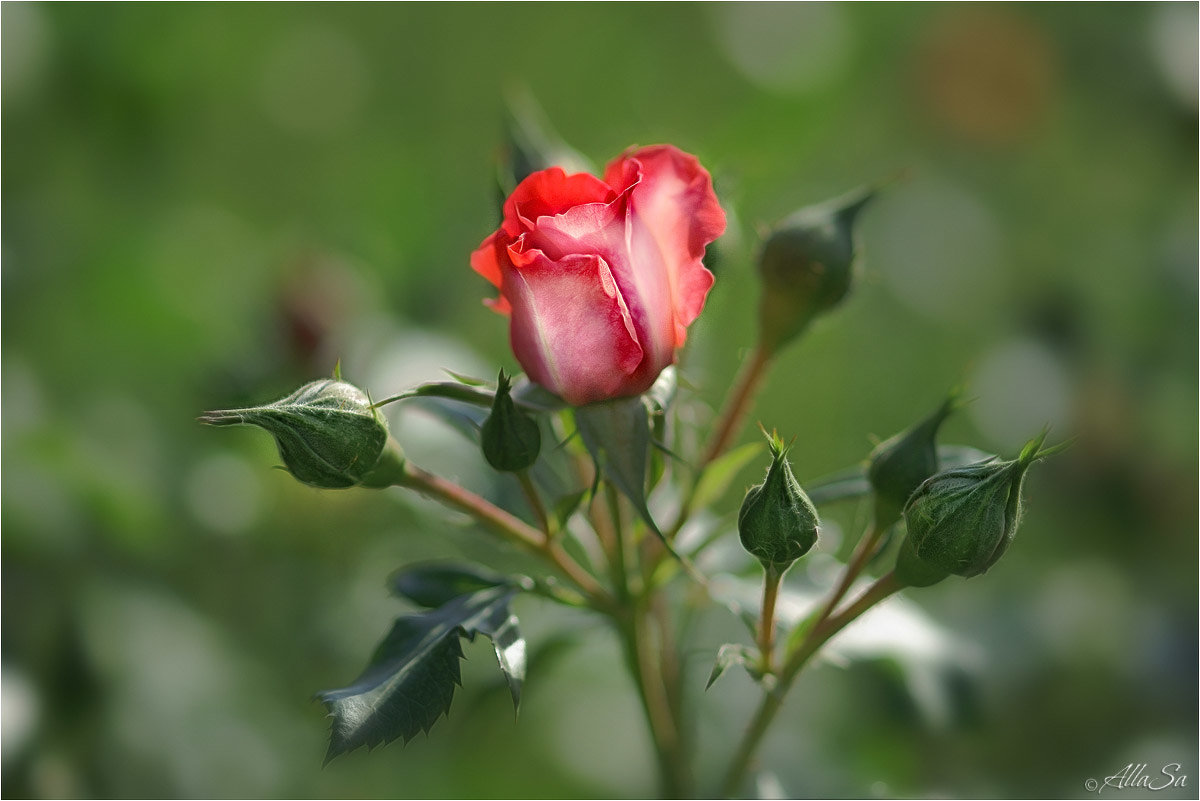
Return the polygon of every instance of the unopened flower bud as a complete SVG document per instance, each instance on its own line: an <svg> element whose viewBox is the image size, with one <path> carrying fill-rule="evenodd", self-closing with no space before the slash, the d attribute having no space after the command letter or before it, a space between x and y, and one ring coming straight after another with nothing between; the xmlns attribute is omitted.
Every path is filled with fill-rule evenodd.
<svg viewBox="0 0 1200 801"><path fill-rule="evenodd" d="M389 438L386 423L362 391L353 385L337 380L319 380L307 384L285 398L265 406L207 412L199 418L201 422L214 425L255 425L265 429L275 437L284 466L300 482L320 488L346 488L358 485L379 486L373 479L372 472L379 465ZM397 472L403 458L398 448L393 445L387 461L388 473Z"/></svg>
<svg viewBox="0 0 1200 801"><path fill-rule="evenodd" d="M536 462L541 446L541 435L537 421L519 409L511 399L511 380L501 369L491 412L481 429L482 448L486 460L494 469L505 472L517 472L529 468Z"/></svg>
<svg viewBox="0 0 1200 801"><path fill-rule="evenodd" d="M1022 514L1022 485L1027 470L1033 463L1064 447L1041 448L1046 436L1045 432L1025 445L1016 461L991 460L940 472L924 482L912 496L904 510L907 538L897 562L896 577L910 586L927 586L950 574L970 577L984 573L1001 557L1013 540Z"/></svg>
<svg viewBox="0 0 1200 801"><path fill-rule="evenodd" d="M875 495L875 523L878 528L886 528L899 520L905 505L912 494L925 480L935 474L939 467L936 445L936 434L941 425L958 404L958 393L951 394L936 411L910 428L882 442L874 449L869 458L867 476Z"/></svg>
<svg viewBox="0 0 1200 801"><path fill-rule="evenodd" d="M758 261L763 287L760 309L760 346L771 354L801 333L814 318L836 306L847 295L857 270L859 251L855 222L860 211L875 196L874 188L856 191L833 201L800 209L777 225L766 241Z"/></svg>
<svg viewBox="0 0 1200 801"><path fill-rule="evenodd" d="M788 448L777 436L771 436L770 441L772 461L764 481L747 492L739 513L738 528L742 545L752 555L762 562L765 568L783 571L812 548L819 536L819 517L815 507L795 478L786 456Z"/></svg>

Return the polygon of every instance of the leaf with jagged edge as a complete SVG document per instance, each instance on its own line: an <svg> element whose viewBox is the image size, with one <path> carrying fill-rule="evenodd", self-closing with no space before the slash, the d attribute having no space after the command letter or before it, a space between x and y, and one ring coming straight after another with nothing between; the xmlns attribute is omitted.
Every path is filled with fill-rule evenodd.
<svg viewBox="0 0 1200 801"><path fill-rule="evenodd" d="M326 761L365 745L370 748L402 738L406 743L422 731L427 733L442 715L448 713L456 685L461 685L459 662L463 655L460 641L463 636L471 640L480 632L492 640L501 668L507 679L515 707L519 706L520 693L525 671L525 644L508 604L519 589L509 586L499 586L456 597L438 609L398 618L359 678L348 687L318 693L318 697L328 708L333 721Z"/></svg>
<svg viewBox="0 0 1200 801"><path fill-rule="evenodd" d="M747 647L741 644L727 643L720 646L711 672L704 689L708 690L729 667L736 664L746 666L752 658Z"/></svg>

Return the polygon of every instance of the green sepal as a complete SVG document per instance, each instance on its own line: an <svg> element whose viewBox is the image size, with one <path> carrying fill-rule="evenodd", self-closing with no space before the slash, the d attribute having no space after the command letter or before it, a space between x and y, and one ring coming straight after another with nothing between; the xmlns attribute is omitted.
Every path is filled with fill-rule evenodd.
<svg viewBox="0 0 1200 801"><path fill-rule="evenodd" d="M587 450L598 468L598 472L631 502L635 510L652 529L658 530L646 504L646 468L651 439L649 409L641 397L623 398L574 408L574 416L576 427Z"/></svg>
<svg viewBox="0 0 1200 801"><path fill-rule="evenodd" d="M747 667L752 663L753 658L748 648L744 645L732 643L725 643L719 648L711 671L705 686L706 692L730 666L737 665Z"/></svg>
<svg viewBox="0 0 1200 801"><path fill-rule="evenodd" d="M661 531L647 506L646 493L647 460L651 443L650 402L639 396L619 399L578 407L573 410L576 427L585 446L597 468L596 483L592 489L593 496L601 476L628 499L639 516L659 539L669 554L694 579L703 584L704 578L689 561L679 553Z"/></svg>

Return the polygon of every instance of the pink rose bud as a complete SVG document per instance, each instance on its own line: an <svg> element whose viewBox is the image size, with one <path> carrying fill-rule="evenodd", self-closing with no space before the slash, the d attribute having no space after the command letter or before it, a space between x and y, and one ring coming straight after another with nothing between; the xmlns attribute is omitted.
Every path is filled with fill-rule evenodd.
<svg viewBox="0 0 1200 801"><path fill-rule="evenodd" d="M630 150L608 165L603 181L585 173L568 175L558 167L535 172L520 183L504 204L504 222L471 256L471 267L499 289L500 296L488 304L509 317L512 350L529 378L576 406L646 392L684 343L688 326L702 309L714 276L701 264L706 246L725 231L725 215L713 193L711 177L695 158L668 144Z"/></svg>

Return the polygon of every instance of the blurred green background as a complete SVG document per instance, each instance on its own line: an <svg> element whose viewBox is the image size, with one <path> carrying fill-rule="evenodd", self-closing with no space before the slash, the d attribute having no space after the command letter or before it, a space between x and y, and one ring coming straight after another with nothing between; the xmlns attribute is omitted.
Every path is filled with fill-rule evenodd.
<svg viewBox="0 0 1200 801"><path fill-rule="evenodd" d="M411 560L450 555L516 565L521 560L427 504L389 493L315 491L292 482L261 431L202 429L199 411L272 399L341 362L346 376L379 397L451 370L483 376L514 366L502 321L479 304L491 289L467 267L468 254L496 224L495 174L506 94L531 93L566 141L600 165L632 143L674 142L709 166L732 223L712 263L719 279L693 332L683 370L698 403L716 406L752 336L757 291L752 264L760 230L795 208L907 168L912 174L865 213L866 274L849 303L781 357L753 416L799 440L792 457L801 481L850 465L965 381L976 401L944 428L944 439L1011 454L1047 421L1079 444L1031 473L1028 517L1010 554L986 578L948 581L897 603L925 620L893 653L824 664L803 678L762 755L774 774L759 790L797 796L1085 796L1084 779L1112 775L1128 763L1179 764L1194 795L1197 766L1197 5L1164 5L588 5L51 5L3 4L3 218L3 795L8 796L614 797L655 793L651 750L613 639L593 622L524 598L517 604L535 656L517 722L484 643L469 647L462 693L430 737L321 765L327 724L311 694L352 680L400 607L383 589L389 571ZM506 491L471 448L417 410L392 410L393 430L420 461L491 496ZM745 676L730 676L701 699L701 779L711 783L747 718L756 690ZM697 692L719 641L739 629L719 614L692 654ZM864 508L830 509L823 551L864 522ZM762 466L752 467L722 502L728 513Z"/></svg>

